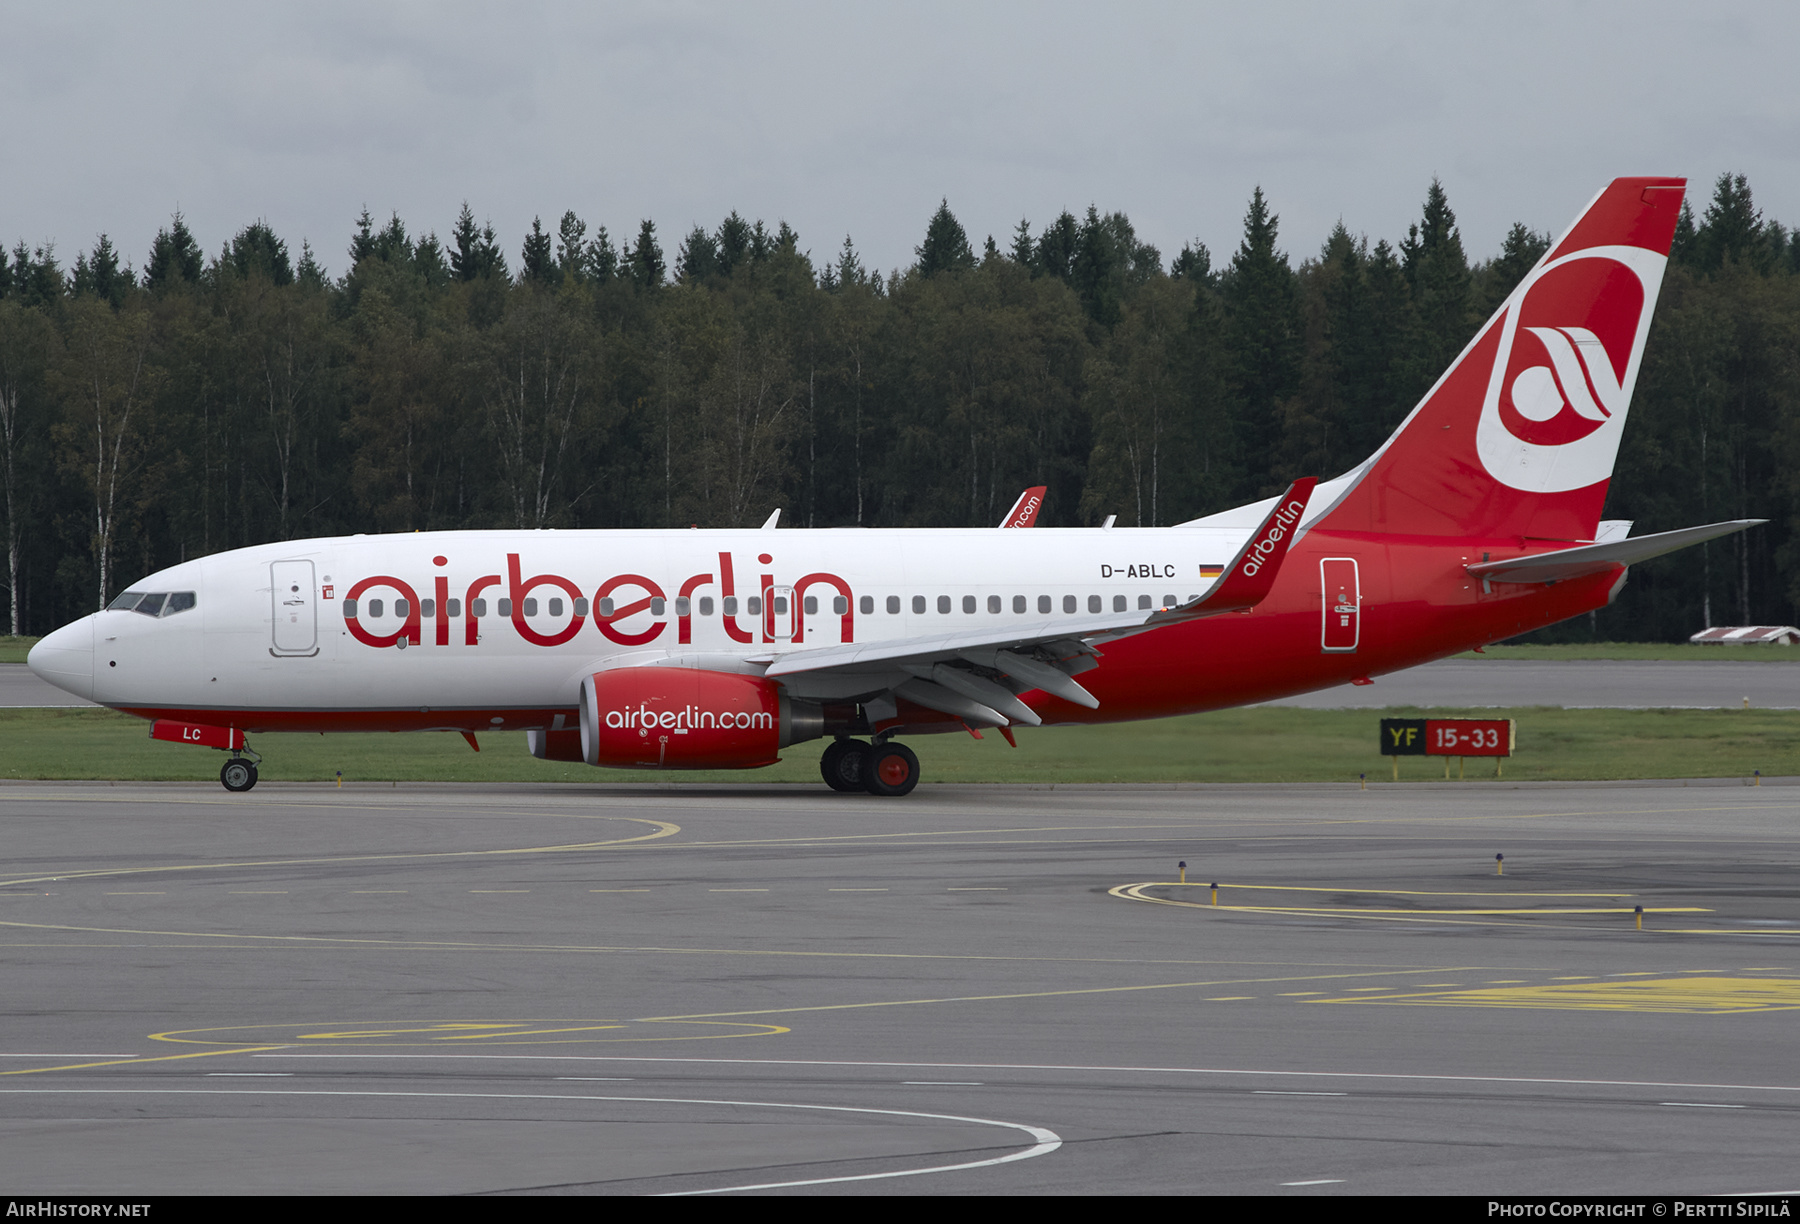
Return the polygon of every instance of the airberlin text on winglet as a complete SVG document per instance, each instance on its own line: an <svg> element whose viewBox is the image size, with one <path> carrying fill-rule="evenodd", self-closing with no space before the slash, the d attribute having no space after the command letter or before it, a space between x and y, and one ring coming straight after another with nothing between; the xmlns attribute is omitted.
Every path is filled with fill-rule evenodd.
<svg viewBox="0 0 1800 1224"><path fill-rule="evenodd" d="M1250 549L1242 566L1242 573L1247 577L1255 576L1294 524L1298 522L1305 509L1306 497L1291 498L1276 511L1267 529Z"/></svg>

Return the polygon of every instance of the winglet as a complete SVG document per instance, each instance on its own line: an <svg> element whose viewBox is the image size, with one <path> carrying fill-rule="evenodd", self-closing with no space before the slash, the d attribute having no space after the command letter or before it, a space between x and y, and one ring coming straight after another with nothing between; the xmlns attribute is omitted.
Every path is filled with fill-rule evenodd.
<svg viewBox="0 0 1800 1224"><path fill-rule="evenodd" d="M998 526L1002 528L1025 528L1034 526L1044 498L1047 492L1047 486L1034 486L1026 489Z"/></svg>
<svg viewBox="0 0 1800 1224"><path fill-rule="evenodd" d="M1156 613L1149 619L1151 624L1210 616L1227 612L1246 611L1260 603L1271 590L1315 486L1317 478L1307 477L1295 481L1275 502L1269 514L1252 535L1210 591L1193 603Z"/></svg>

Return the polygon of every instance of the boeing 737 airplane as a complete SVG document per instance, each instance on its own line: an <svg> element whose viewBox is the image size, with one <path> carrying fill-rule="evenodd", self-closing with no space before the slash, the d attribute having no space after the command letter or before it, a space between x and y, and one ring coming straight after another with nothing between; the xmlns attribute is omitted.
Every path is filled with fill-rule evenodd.
<svg viewBox="0 0 1800 1224"><path fill-rule="evenodd" d="M775 529L779 510L757 531L470 531L286 541L193 560L144 578L105 609L46 636L28 656L36 674L70 692L150 720L153 737L228 751L220 778L228 790L249 790L258 776L246 735L277 731L456 730L523 730L536 757L634 769L756 768L792 745L823 738L822 775L832 788L898 797L917 785L920 763L900 737L1025 726L1145 719L1232 706L1370 678L1545 626L1606 605L1621 589L1628 564L1748 527L1752 519L1634 538L1601 516L1686 180L1625 177L1598 194L1383 446L1354 470L1322 484L1304 478L1274 499L1163 529ZM1029 489L1000 527L1030 526L1044 491Z"/></svg>

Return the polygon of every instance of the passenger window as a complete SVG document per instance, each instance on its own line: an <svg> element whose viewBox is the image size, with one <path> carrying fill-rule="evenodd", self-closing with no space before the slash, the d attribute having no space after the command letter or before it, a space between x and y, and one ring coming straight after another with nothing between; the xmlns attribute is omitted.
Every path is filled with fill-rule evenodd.
<svg viewBox="0 0 1800 1224"><path fill-rule="evenodd" d="M675 613L678 618L687 618L691 616L691 603L689 597L685 596L678 596L675 602Z"/></svg>
<svg viewBox="0 0 1800 1224"><path fill-rule="evenodd" d="M901 609L901 601L899 597L891 595L886 597L885 604L887 613L891 615L896 615L900 613Z"/></svg>
<svg viewBox="0 0 1800 1224"><path fill-rule="evenodd" d="M1089 613L1100 613L1103 609L1103 604L1102 597L1098 595L1090 595L1088 598L1088 609Z"/></svg>
<svg viewBox="0 0 1800 1224"><path fill-rule="evenodd" d="M611 617L614 615L615 605L614 601L610 597L601 599L599 605L599 609L601 617ZM504 612L504 601L502 601L502 608Z"/></svg>
<svg viewBox="0 0 1800 1224"><path fill-rule="evenodd" d="M952 610L952 602L951 597L944 595L940 595L937 599L937 609L939 614L949 614Z"/></svg>
<svg viewBox="0 0 1800 1224"><path fill-rule="evenodd" d="M498 616L510 618L512 614L512 601L508 598L502 598L497 601Z"/></svg>
<svg viewBox="0 0 1800 1224"><path fill-rule="evenodd" d="M1127 597L1121 594L1116 594L1113 598L1113 612L1122 612L1126 611L1128 606Z"/></svg>
<svg viewBox="0 0 1800 1224"><path fill-rule="evenodd" d="M461 616L461 601L453 598L446 601L445 607L446 615L450 618L456 618Z"/></svg>
<svg viewBox="0 0 1800 1224"><path fill-rule="evenodd" d="M965 595L962 599L962 611L966 614L974 614L977 610L977 598L971 595Z"/></svg>
<svg viewBox="0 0 1800 1224"><path fill-rule="evenodd" d="M344 616L348 619L355 619L358 615L358 601L355 599L347 599L343 601L342 610Z"/></svg>
<svg viewBox="0 0 1800 1224"><path fill-rule="evenodd" d="M773 607L773 612L775 615L784 616L788 614L788 599L784 596L772 596L771 600Z"/></svg>
<svg viewBox="0 0 1800 1224"><path fill-rule="evenodd" d="M1077 598L1073 595L1065 595L1062 602L1063 612L1066 614L1074 614L1077 610Z"/></svg>
<svg viewBox="0 0 1800 1224"><path fill-rule="evenodd" d="M563 599L553 597L548 602L548 612L553 617L561 617L563 614Z"/></svg>
<svg viewBox="0 0 1800 1224"><path fill-rule="evenodd" d="M116 597L108 606L107 610L132 610L144 597L144 593L140 591L127 591Z"/></svg>
<svg viewBox="0 0 1800 1224"><path fill-rule="evenodd" d="M370 599L367 606L368 610L367 614L370 619L378 619L382 618L384 610L384 601L380 599Z"/></svg>
<svg viewBox="0 0 1800 1224"><path fill-rule="evenodd" d="M989 614L998 614L1002 612L1002 599L997 595L991 595L987 597L987 606Z"/></svg>
<svg viewBox="0 0 1800 1224"><path fill-rule="evenodd" d="M760 596L752 596L746 598L746 610L748 615L753 616L760 616L762 613L762 600Z"/></svg>
<svg viewBox="0 0 1800 1224"><path fill-rule="evenodd" d="M847 598L842 596L833 597L833 614L840 616L847 615L849 610L849 602ZM862 601L866 605L863 609L865 614L872 610L872 600L865 596Z"/></svg>
<svg viewBox="0 0 1800 1224"><path fill-rule="evenodd" d="M1021 595L1014 595L1012 602L1012 609L1015 614L1024 614L1027 610L1027 601L1025 596Z"/></svg>
<svg viewBox="0 0 1800 1224"><path fill-rule="evenodd" d="M1052 598L1047 595L1039 595L1037 603L1037 609L1040 614L1049 614L1053 611Z"/></svg>
<svg viewBox="0 0 1800 1224"><path fill-rule="evenodd" d="M1171 594L1166 594L1163 598L1163 607L1168 608L1172 608L1177 606L1179 601L1175 595Z"/></svg>
<svg viewBox="0 0 1800 1224"><path fill-rule="evenodd" d="M816 596L804 596L803 607L805 614L810 615L815 615L818 611L818 601Z"/></svg>
<svg viewBox="0 0 1800 1224"><path fill-rule="evenodd" d="M476 598L470 601L470 616L477 619L487 616L487 600L483 598Z"/></svg>
<svg viewBox="0 0 1800 1224"><path fill-rule="evenodd" d="M584 617L587 615L589 606L588 600L584 597L580 597L573 600L573 609L575 617Z"/></svg>
<svg viewBox="0 0 1800 1224"><path fill-rule="evenodd" d="M927 602L925 596L915 595L912 599L912 612L915 614L924 614L927 610Z"/></svg>
<svg viewBox="0 0 1800 1224"><path fill-rule="evenodd" d="M738 599L734 596L724 597L722 602L723 614L729 616L735 616L738 612ZM609 601L603 601L603 606Z"/></svg>
<svg viewBox="0 0 1800 1224"><path fill-rule="evenodd" d="M430 618L435 615L435 601L431 599L425 599L421 601L421 617Z"/></svg>
<svg viewBox="0 0 1800 1224"><path fill-rule="evenodd" d="M1152 599L1150 595L1146 594L1141 594L1138 598L1137 606L1139 610L1150 610L1152 606Z"/></svg>
<svg viewBox="0 0 1800 1224"><path fill-rule="evenodd" d="M522 600L523 614L528 617L537 615L538 609L538 602L535 597L529 597Z"/></svg>
<svg viewBox="0 0 1800 1224"><path fill-rule="evenodd" d="M713 615L714 603L712 597L701 597L699 601L699 611L701 615L709 617Z"/></svg>
<svg viewBox="0 0 1800 1224"><path fill-rule="evenodd" d="M165 616L189 610L196 606L197 596L195 592L177 592L170 595L169 600L163 612Z"/></svg>
<svg viewBox="0 0 1800 1224"><path fill-rule="evenodd" d="M660 617L665 614L666 604L664 597L653 597L650 602L650 611L653 616Z"/></svg>

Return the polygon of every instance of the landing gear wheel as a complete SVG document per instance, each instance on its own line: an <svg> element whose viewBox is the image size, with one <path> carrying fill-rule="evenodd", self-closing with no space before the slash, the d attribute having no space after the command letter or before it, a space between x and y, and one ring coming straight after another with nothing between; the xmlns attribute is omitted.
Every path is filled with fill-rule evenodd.
<svg viewBox="0 0 1800 1224"><path fill-rule="evenodd" d="M890 742L872 747L863 760L863 783L870 794L883 797L901 797L911 792L918 783L920 772L919 762L915 754L902 744Z"/></svg>
<svg viewBox="0 0 1800 1224"><path fill-rule="evenodd" d="M849 793L866 791L862 773L871 749L867 742L851 739L838 739L826 748L821 759L820 768L823 779L834 791Z"/></svg>
<svg viewBox="0 0 1800 1224"><path fill-rule="evenodd" d="M257 784L258 772L254 763L240 758L236 758L226 762L220 773L220 780L225 789L232 792L247 792Z"/></svg>

